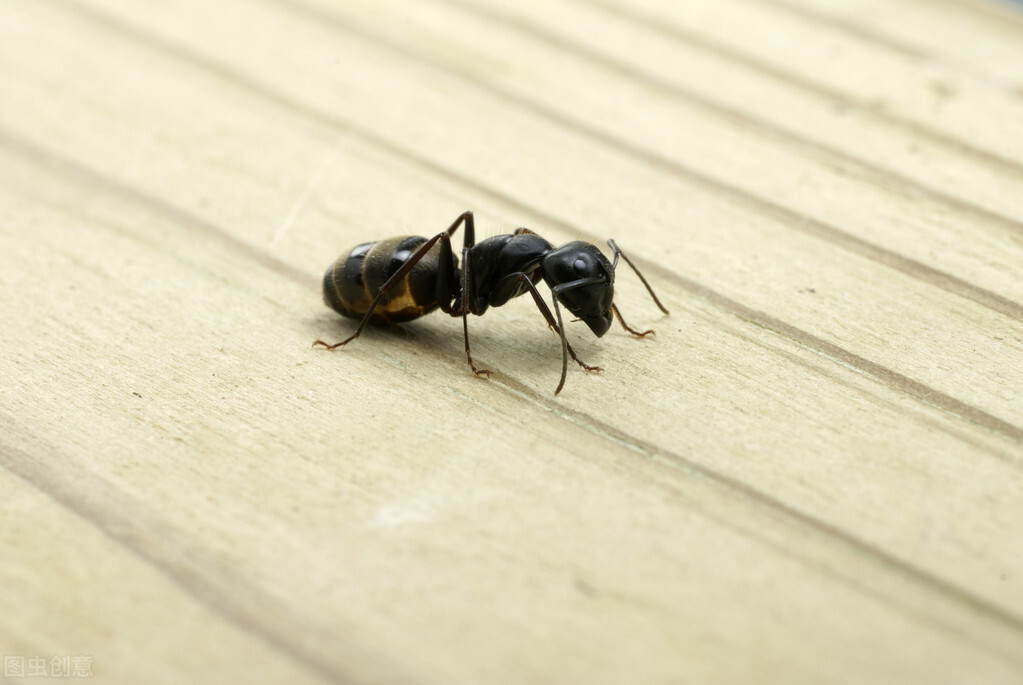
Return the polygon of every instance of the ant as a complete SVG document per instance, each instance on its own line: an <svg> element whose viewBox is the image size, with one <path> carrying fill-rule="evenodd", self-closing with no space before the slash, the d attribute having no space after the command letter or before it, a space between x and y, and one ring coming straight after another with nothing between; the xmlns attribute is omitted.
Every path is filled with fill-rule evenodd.
<svg viewBox="0 0 1023 685"><path fill-rule="evenodd" d="M360 244L334 262L325 273L323 287L325 303L344 316L361 320L353 335L333 345L317 339L312 345L334 350L357 338L368 324L393 324L415 319L440 307L443 312L462 318L467 362L476 376L491 375L490 371L475 366L469 348L467 314L482 316L488 308L502 306L512 298L529 292L549 327L560 336L563 357L561 377L554 394L558 394L565 385L568 355L590 373L602 369L581 362L565 337L559 303L584 322L597 337L604 336L615 316L627 332L639 338L653 333L652 329L640 332L627 325L613 301L615 272L619 256L634 270L661 311L669 314L638 269L611 239L607 241L615 260L611 264L595 245L575 240L557 248L529 229L517 228L513 234L496 235L476 243L473 213L466 210L445 231L429 239L417 235ZM461 268L452 251L451 238L463 223L465 227ZM555 314L551 312L535 286L542 278L552 290Z"/></svg>

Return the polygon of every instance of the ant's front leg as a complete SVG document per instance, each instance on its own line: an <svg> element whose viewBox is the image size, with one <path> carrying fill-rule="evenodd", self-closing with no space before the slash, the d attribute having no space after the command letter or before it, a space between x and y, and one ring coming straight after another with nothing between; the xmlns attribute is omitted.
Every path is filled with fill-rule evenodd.
<svg viewBox="0 0 1023 685"><path fill-rule="evenodd" d="M619 256L623 258L640 279L657 306L665 315L669 314L669 312L660 301L645 278L629 258L618 246L613 240L609 239L607 243L612 250L614 257L614 261L611 269L616 270ZM644 331L638 331L632 328L625 322L616 305L612 305L613 312L624 329L631 334L637 337L644 337L655 333L652 329Z"/></svg>
<svg viewBox="0 0 1023 685"><path fill-rule="evenodd" d="M500 290L505 280L519 280L526 285L537 307L545 319L550 329L560 336L563 352L563 365L561 379L555 391L556 396L563 388L567 375L567 358L570 354L572 359L588 372L598 372L602 371L601 367L588 365L579 358L571 347L565 336L556 297L553 301L558 312L557 321L532 281L525 273L518 272L506 276L498 285L496 289Z"/></svg>
<svg viewBox="0 0 1023 685"><path fill-rule="evenodd" d="M644 337L648 335L656 335L655 331L651 329L640 332L630 327L624 320L617 306L612 303L612 310L620 323L625 330L636 337Z"/></svg>

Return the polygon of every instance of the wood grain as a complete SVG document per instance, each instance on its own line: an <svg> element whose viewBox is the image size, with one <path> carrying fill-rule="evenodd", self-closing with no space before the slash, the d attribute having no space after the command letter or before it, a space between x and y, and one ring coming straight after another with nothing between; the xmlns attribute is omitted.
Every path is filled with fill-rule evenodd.
<svg viewBox="0 0 1023 685"><path fill-rule="evenodd" d="M1023 24L1013 8L971 0L830 3L819 0L555 0L511 5L493 0L225 0L221 3L9 0L0 5L0 295L2 342L0 637L5 669L67 654L85 657L97 682L991 683L1023 682L1023 244ZM437 314L394 331L373 330L335 353L311 349L312 340L345 337L353 328L322 305L318 283L327 264L356 243L403 234L433 235L470 208L484 237L528 225L555 243L613 238L635 259L672 313L664 318L629 271L619 271L616 301L632 325L656 328L656 338L635 340L619 329L598 340L569 324L573 347L602 374L572 369L558 397L559 346L527 297L470 322L474 357L496 375L480 381L465 366L459 322Z"/></svg>

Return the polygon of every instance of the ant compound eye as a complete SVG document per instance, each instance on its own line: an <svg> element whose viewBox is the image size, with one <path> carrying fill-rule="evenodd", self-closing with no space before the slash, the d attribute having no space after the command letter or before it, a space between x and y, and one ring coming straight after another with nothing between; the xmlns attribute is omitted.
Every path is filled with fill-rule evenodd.
<svg viewBox="0 0 1023 685"><path fill-rule="evenodd" d="M573 263L573 269L577 276L584 276L588 273L589 262L585 259L579 256Z"/></svg>

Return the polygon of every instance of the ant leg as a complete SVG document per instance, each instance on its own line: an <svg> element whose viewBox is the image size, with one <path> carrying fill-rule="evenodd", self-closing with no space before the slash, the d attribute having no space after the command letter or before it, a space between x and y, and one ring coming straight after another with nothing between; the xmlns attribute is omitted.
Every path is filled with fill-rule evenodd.
<svg viewBox="0 0 1023 685"><path fill-rule="evenodd" d="M461 224L465 223L465 235L463 247L468 248L472 247L475 243L475 232L473 211L466 211L461 214L449 227L446 231L449 237L453 236Z"/></svg>
<svg viewBox="0 0 1023 685"><path fill-rule="evenodd" d="M466 312L462 314L465 345L465 350L467 357L468 364L473 372L477 377L482 376L490 377L493 373L491 371L484 369L478 369L475 365L471 357L468 333L467 319L468 313Z"/></svg>
<svg viewBox="0 0 1023 685"><path fill-rule="evenodd" d="M546 303L530 278L524 272L517 272L506 276L495 286L495 290L500 290L504 281L510 279L519 280L526 285L537 307L546 320L549 328L561 337L568 354L576 363L589 372L597 372L602 371L601 367L588 365L579 358L571 347ZM567 366L567 360L563 360Z"/></svg>
<svg viewBox="0 0 1023 685"><path fill-rule="evenodd" d="M563 358L562 371L559 383L554 393L556 396L561 391L566 381L567 369L567 357L568 343L564 333L563 323L556 295L552 298L554 303L554 307L557 319L557 332L559 333L562 345Z"/></svg>
<svg viewBox="0 0 1023 685"><path fill-rule="evenodd" d="M557 395L564 384L565 378L565 366L567 366L567 353L570 349L564 334L564 328L560 308L558 301L558 295L563 291L594 284L605 283L604 277L594 276L560 284L551 288L552 292L552 299L559 329L563 345L563 369L561 382L555 392ZM573 358L579 361L577 357L573 354Z"/></svg>
<svg viewBox="0 0 1023 685"><path fill-rule="evenodd" d="M614 257L614 262L612 265L612 269L616 268L618 261L618 257L621 256L637 275L660 310L666 315L670 313L663 305L658 298L647 281L638 269L628 257L624 254L613 240L609 239L607 243L612 250ZM628 331L636 335L624 322L619 315L619 319Z"/></svg>
<svg viewBox="0 0 1023 685"><path fill-rule="evenodd" d="M321 340L314 341L312 347L321 346L327 349L332 350L345 345L359 336L369 322L374 310L381 301L386 298L395 285L401 281L439 240L450 252L450 234L446 231L424 242L379 289L354 333L347 338L337 343L329 344ZM462 219L460 216L459 221L451 227L455 229Z"/></svg>
<svg viewBox="0 0 1023 685"><path fill-rule="evenodd" d="M456 219L448 228L445 232L449 237L453 237L460 225L465 224L465 228L463 244L463 256L465 251L475 245L475 229L473 212L470 210L462 213Z"/></svg>
<svg viewBox="0 0 1023 685"><path fill-rule="evenodd" d="M463 331L467 361L471 369L476 376L491 376L492 372L485 369L478 369L474 363L471 355L468 332L467 316L470 312L471 290L471 245L466 245L462 251L462 263L460 271L460 281L456 305L448 313L452 316L461 316L463 320ZM472 216L470 211L462 216L467 218L467 225L466 242L470 241L472 229Z"/></svg>
<svg viewBox="0 0 1023 685"><path fill-rule="evenodd" d="M459 287L453 282L450 275L456 270L455 260L448 240L448 249L443 251L438 259L437 299L443 312L454 315L461 310L461 302L460 295L464 290L464 283ZM463 245L463 264L466 258L466 251L475 244L475 230L473 212L467 211L460 214L445 232L451 238L462 223L466 225Z"/></svg>
<svg viewBox="0 0 1023 685"><path fill-rule="evenodd" d="M616 305L612 304L612 310L620 323L625 330L636 337L644 337L648 335L655 335L655 331L651 329L641 332L633 329L626 323L621 315L619 310Z"/></svg>
<svg viewBox="0 0 1023 685"><path fill-rule="evenodd" d="M555 330L561 338L563 355L563 365L561 379L555 391L556 396L563 387L566 379L567 357L570 353L575 361L588 371L602 371L600 367L595 366L591 367L580 360L572 349L564 333L564 326L558 299L558 295L565 290L586 285L603 282L603 278L595 277L578 280L552 287L552 298L556 320L556 325L552 320L550 311L529 279L522 274L521 275L528 284L531 293L538 307L547 319L550 326L556 326Z"/></svg>

